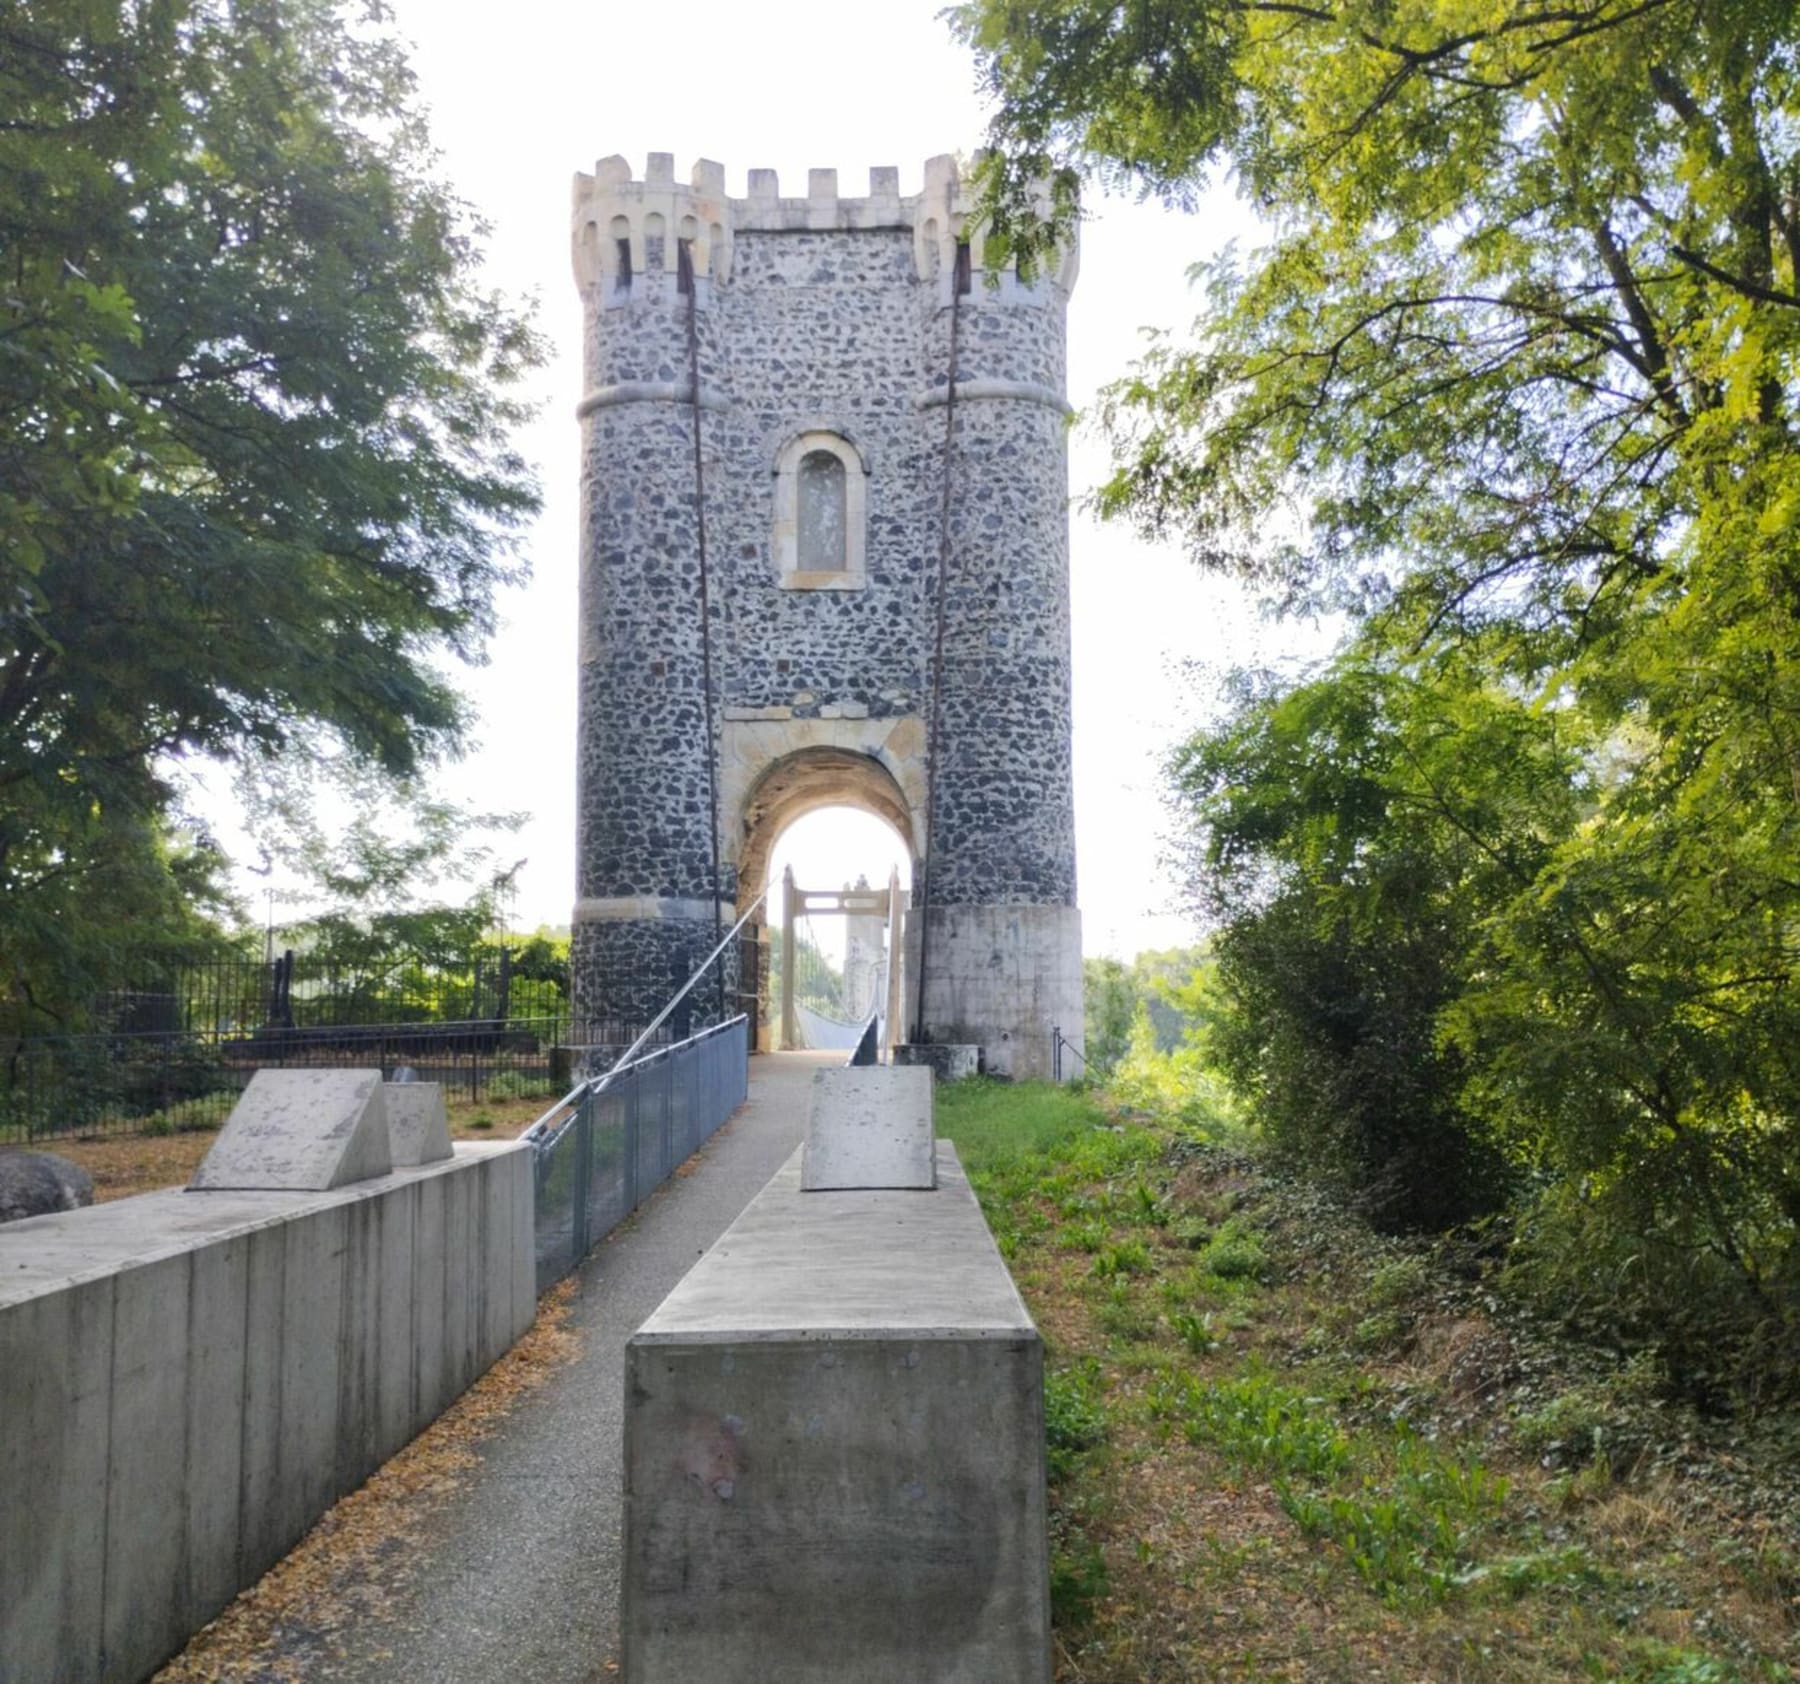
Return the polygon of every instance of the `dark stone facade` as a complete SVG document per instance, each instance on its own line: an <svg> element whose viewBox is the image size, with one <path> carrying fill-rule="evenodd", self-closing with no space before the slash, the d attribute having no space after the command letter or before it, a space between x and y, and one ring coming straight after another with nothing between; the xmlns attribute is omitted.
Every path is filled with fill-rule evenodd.
<svg viewBox="0 0 1800 1684"><path fill-rule="evenodd" d="M973 286L958 300L955 439L946 453L954 248L966 207L948 159L928 164L925 193L901 200L887 171L867 200L840 200L816 178L808 199L782 199L754 175L749 199L726 200L717 166L701 166L691 187L676 184L666 156L639 183L617 159L576 180L575 239L587 330L583 429L578 886L574 964L578 1016L609 1016L695 942L713 892L707 755L726 751L737 720L758 719L763 741L838 742L831 721L929 720L944 468L952 473L943 681L929 892L934 905L1073 908L1074 890L1063 321L1073 269L1028 285L1009 274L990 287L976 238ZM847 439L866 469L865 573L857 588L791 588L776 557L777 458L808 430ZM688 297L677 289L675 230L693 235L716 737L709 743L704 705ZM721 898L735 904L745 815L720 811ZM926 839L919 776L913 787L915 848ZM632 250L630 282L622 280L619 240Z"/></svg>

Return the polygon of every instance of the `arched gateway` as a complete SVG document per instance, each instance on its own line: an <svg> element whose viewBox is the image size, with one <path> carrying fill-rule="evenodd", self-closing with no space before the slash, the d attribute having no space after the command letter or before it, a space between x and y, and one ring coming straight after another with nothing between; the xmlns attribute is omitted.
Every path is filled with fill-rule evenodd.
<svg viewBox="0 0 1800 1684"><path fill-rule="evenodd" d="M764 888L774 836L801 813L825 805L858 805L890 822L913 853L914 893L907 933L908 1017L925 1040L981 1044L990 1070L1049 1076L1052 1025L1079 1039L1082 1007L1072 801L1063 316L1076 269L1073 247L1052 273L988 275L953 159L928 161L923 194L901 198L894 169L873 170L868 198L839 199L834 171L812 171L806 198L781 198L773 171L751 171L748 199L726 198L722 166L703 162L679 185L668 154L652 154L643 181L618 157L575 179L572 242L584 313L578 884L573 959L577 1021L641 1016Z"/></svg>

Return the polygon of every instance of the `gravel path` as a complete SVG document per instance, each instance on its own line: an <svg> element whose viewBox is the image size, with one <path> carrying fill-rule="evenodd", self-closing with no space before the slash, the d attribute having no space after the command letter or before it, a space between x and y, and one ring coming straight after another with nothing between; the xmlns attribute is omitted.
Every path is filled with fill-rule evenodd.
<svg viewBox="0 0 1800 1684"><path fill-rule="evenodd" d="M624 1342L792 1152L804 1133L807 1085L815 1068L842 1063L842 1052L763 1055L752 1062L748 1102L703 1151L693 1172L675 1178L590 1256L582 1268L570 1327L581 1336L581 1356L528 1398L482 1450L482 1463L459 1494L435 1513L408 1552L417 1567L391 1600L392 1615L355 1629L329 1667L330 1678L391 1684L485 1684L528 1679L534 1684L580 1684L617 1677L607 1664L616 1656L619 1564L621 1424Z"/></svg>

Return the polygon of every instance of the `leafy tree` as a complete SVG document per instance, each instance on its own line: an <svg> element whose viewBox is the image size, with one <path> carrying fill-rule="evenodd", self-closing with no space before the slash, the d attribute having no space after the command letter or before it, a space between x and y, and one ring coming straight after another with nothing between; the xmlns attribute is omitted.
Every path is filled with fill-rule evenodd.
<svg viewBox="0 0 1800 1684"><path fill-rule="evenodd" d="M1489 961L1488 921L1581 817L1567 769L1576 751L1566 721L1528 709L1463 669L1444 670L1428 685L1375 661L1347 660L1299 687L1248 689L1230 725L1185 747L1176 772L1203 832L1209 909L1221 924L1215 945L1223 1010L1209 1041L1272 1141L1294 1161L1338 1183L1383 1225L1442 1228L1497 1205L1509 1187L1493 1116L1467 1102L1465 1052L1442 1034L1446 1012L1467 996Z"/></svg>
<svg viewBox="0 0 1800 1684"><path fill-rule="evenodd" d="M187 754L242 759L315 753L406 775L460 744L465 710L435 658L478 655L497 584L512 576L509 533L536 505L530 476L506 439L524 412L511 388L541 353L521 317L478 287L479 230L438 179L410 75L378 12L324 0L0 0L0 985L16 996L43 983L55 932L82 923L132 881L157 876L171 764Z"/></svg>
<svg viewBox="0 0 1800 1684"><path fill-rule="evenodd" d="M1166 1055L1181 1047L1198 1021L1192 1010L1197 1000L1195 976L1208 962L1204 949L1175 949L1142 951L1128 964L1106 956L1084 959L1085 1043L1086 1071L1101 1078L1112 1074L1134 1043L1139 1015L1147 1022L1150 1050Z"/></svg>
<svg viewBox="0 0 1800 1684"><path fill-rule="evenodd" d="M1001 99L990 180L999 227L1026 248L1056 233L1030 225L1030 180L1050 174L1064 219L1090 169L1179 199L1225 168L1267 218L1267 244L1202 266L1208 311L1193 344L1166 343L1110 399L1119 463L1103 504L1296 602L1350 608L1358 625L1351 651L1325 681L1251 709L1184 766L1233 898L1221 955L1245 1008L1293 962L1289 1016L1384 999L1389 980L1422 980L1396 1053L1456 1129L1481 1117L1583 1217L1559 1224L1639 1260L1635 1300L1703 1302L1720 1344L1791 1348L1800 1269L1800 1101L1792 930L1800 913L1800 365L1800 23L1789 0L1332 0L1296 6L1271 0L974 0L957 14ZM1278 1052L1246 1017L1239 1056L1266 1083ZM1382 708L1345 735L1375 674ZM1530 749L1493 759L1495 725Z"/></svg>
<svg viewBox="0 0 1800 1684"><path fill-rule="evenodd" d="M1129 1047L1137 999L1128 968L1116 958L1103 956L1083 959L1085 1069L1102 1079L1112 1072Z"/></svg>
<svg viewBox="0 0 1800 1684"><path fill-rule="evenodd" d="M567 933L556 934L541 926L528 937L513 944L513 973L516 984L528 985L522 992L527 996L523 1008L527 1015L546 1015L566 1011L571 991L570 938Z"/></svg>
<svg viewBox="0 0 1800 1684"><path fill-rule="evenodd" d="M92 1017L92 1005L104 989L153 986L156 977L198 962L244 952L238 929L242 910L225 884L226 859L204 830L166 823L148 817L94 828L86 855L58 895L42 894L0 916L5 938L0 943L0 1046L31 1034L79 1032L108 1026ZM80 917L67 916L71 901L79 905Z"/></svg>

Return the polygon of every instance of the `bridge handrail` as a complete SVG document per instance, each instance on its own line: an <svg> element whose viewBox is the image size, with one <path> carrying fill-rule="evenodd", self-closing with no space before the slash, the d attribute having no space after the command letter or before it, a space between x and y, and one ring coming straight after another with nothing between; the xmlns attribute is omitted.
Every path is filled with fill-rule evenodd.
<svg viewBox="0 0 1800 1684"><path fill-rule="evenodd" d="M678 1005L723 954L767 898L769 890L766 886L699 966L630 1045L624 1055L599 1076L584 1079L518 1136L531 1142L539 1153L549 1150L573 1120L575 1107L585 1098L591 1100L599 1096L616 1076L636 1065L645 1064L673 1049L664 1046L641 1058L636 1056ZM694 1035L680 1045L692 1045L740 1020L742 1014Z"/></svg>
<svg viewBox="0 0 1800 1684"><path fill-rule="evenodd" d="M863 1028L847 1062L847 1067L872 1066L879 1062L879 1029L881 1020L879 1011L871 1010L864 1022Z"/></svg>

